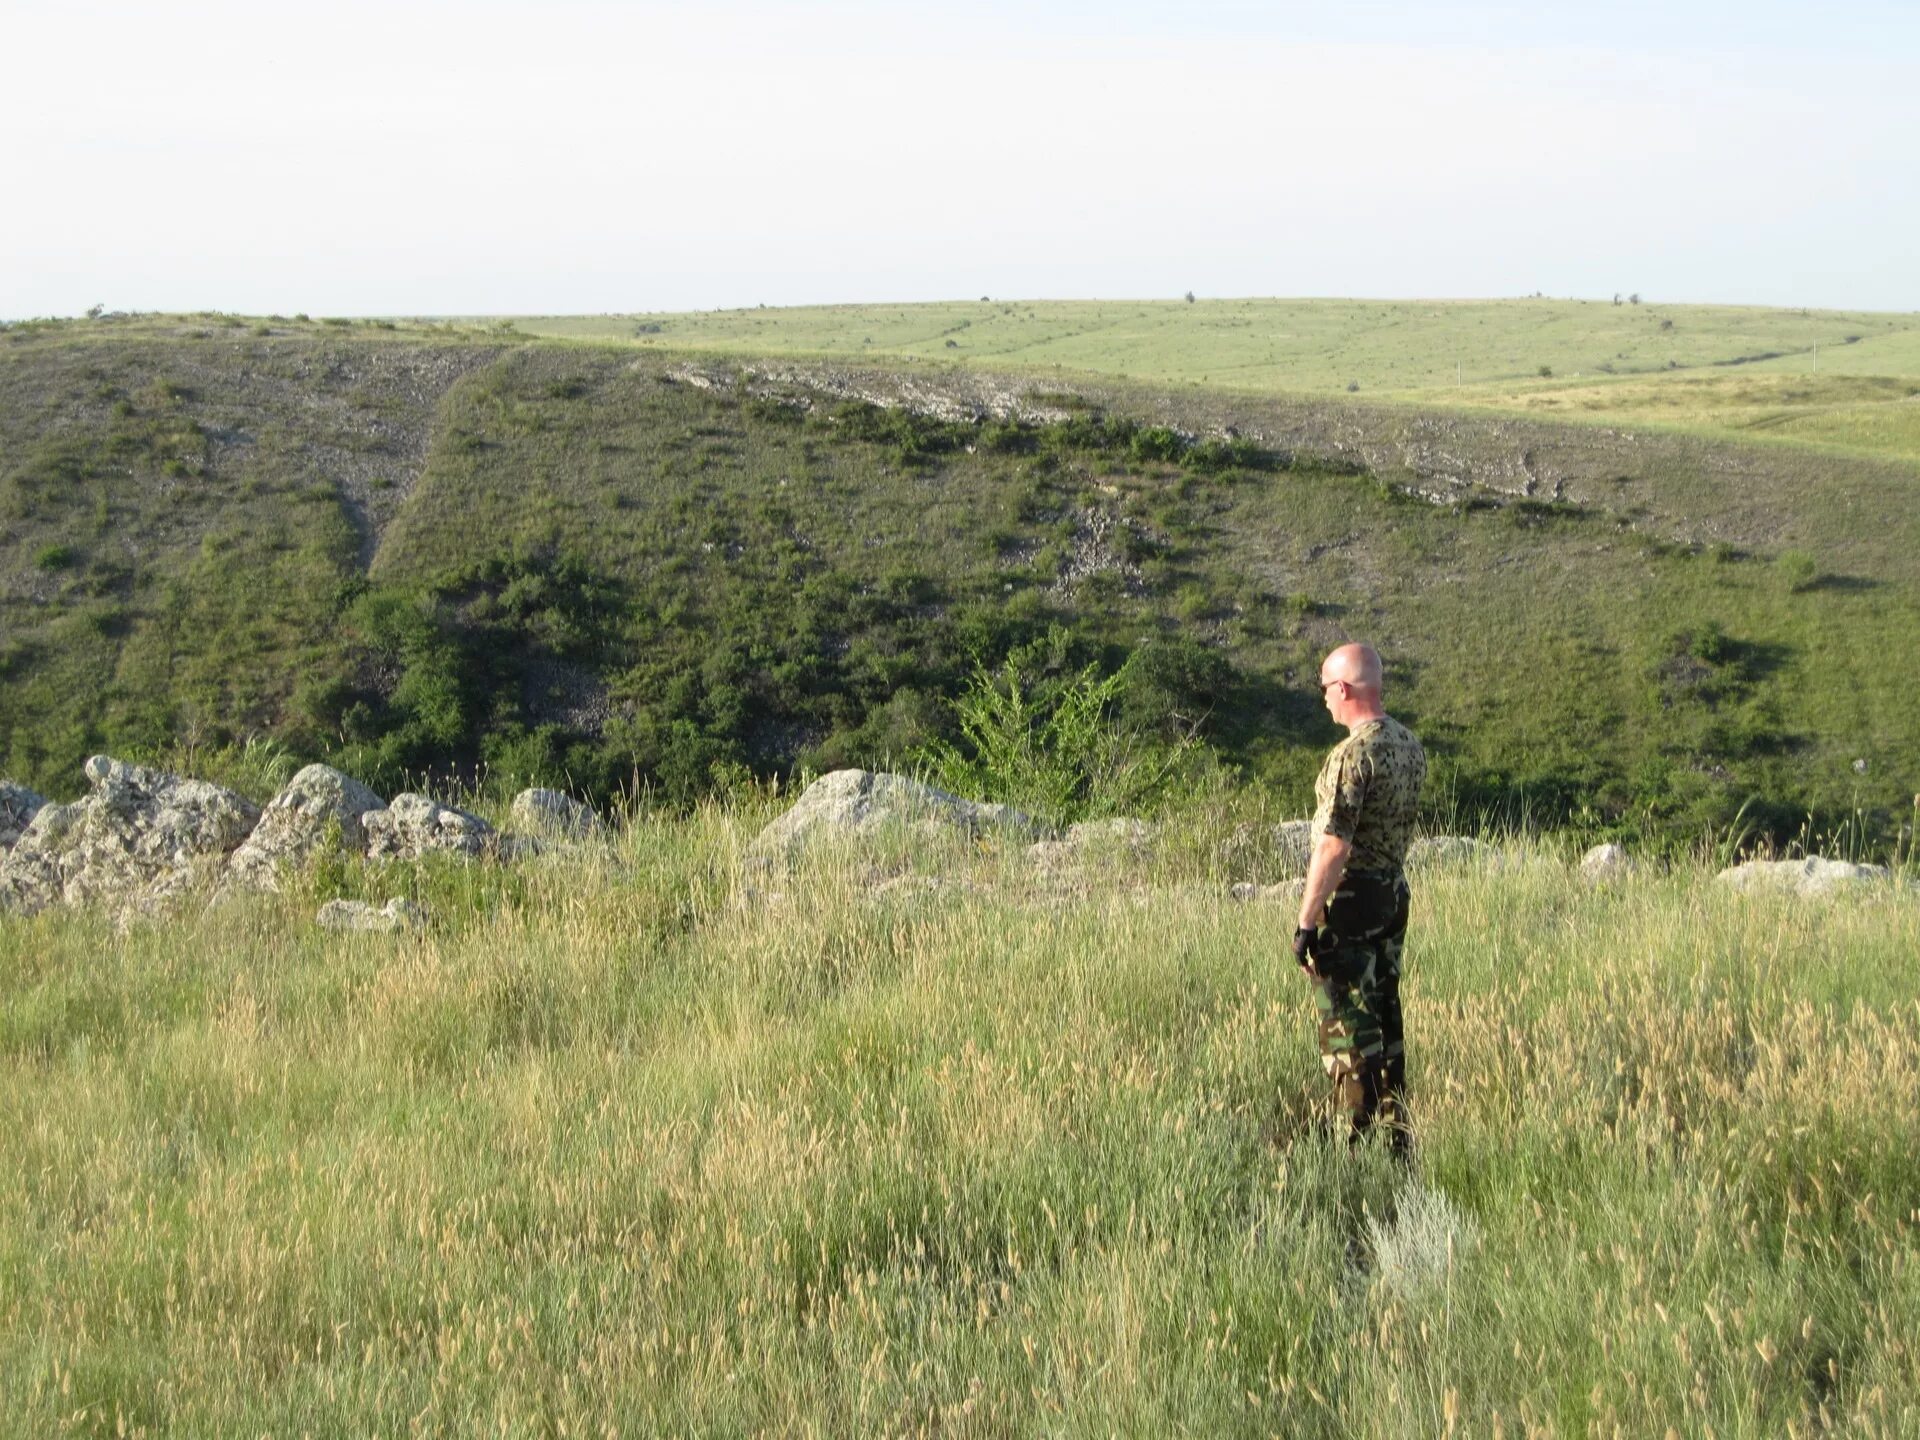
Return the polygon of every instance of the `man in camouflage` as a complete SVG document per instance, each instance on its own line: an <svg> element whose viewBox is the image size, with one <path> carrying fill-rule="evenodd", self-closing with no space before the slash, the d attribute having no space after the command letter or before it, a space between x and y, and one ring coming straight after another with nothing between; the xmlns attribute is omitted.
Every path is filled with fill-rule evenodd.
<svg viewBox="0 0 1920 1440"><path fill-rule="evenodd" d="M1315 983L1321 1055L1333 1085L1334 1106L1355 1140L1380 1118L1395 1148L1404 1151L1410 1139L1404 1105L1404 1049L1399 994L1400 964L1411 898L1403 867L1426 770L1425 754L1417 738L1382 709L1382 663L1372 646L1349 643L1331 652L1320 669L1320 684L1329 714L1350 733L1329 753L1317 780L1313 848L1293 947L1296 958Z"/></svg>

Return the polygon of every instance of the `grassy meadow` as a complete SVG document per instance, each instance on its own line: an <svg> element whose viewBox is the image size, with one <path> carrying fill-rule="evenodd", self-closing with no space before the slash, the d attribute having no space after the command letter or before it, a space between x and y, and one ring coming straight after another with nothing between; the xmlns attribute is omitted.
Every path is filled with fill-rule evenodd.
<svg viewBox="0 0 1920 1440"><path fill-rule="evenodd" d="M1290 910L1226 900L1225 814L1190 810L1147 859L1109 854L1073 876L1040 877L1019 852L897 847L881 859L825 854L784 875L742 868L765 804L636 820L609 850L512 868L327 866L290 892L118 933L95 917L0 918L0 1162L16 1180L0 1191L0 1430L16 1435L1654 1435L1911 1435L1919 1429L1920 1023L1909 968L1920 942L1916 895L1887 886L1829 904L1732 897L1690 865L1595 891L1548 846L1514 842L1505 865L1420 876L1405 993L1418 1150L1412 1168L1326 1136L1309 995L1286 950ZM435 915L423 936L328 935L308 921L322 894L421 896Z"/></svg>
<svg viewBox="0 0 1920 1440"><path fill-rule="evenodd" d="M1288 395L1344 394L1425 407L1543 416L1576 423L1645 425L1727 439L1816 445L1865 456L1920 462L1920 315L1542 298L1486 301L1225 299L1117 301L993 301L756 309L632 316L514 318L519 334L742 355L802 354L863 361L958 364L1021 372L1084 372L1159 384Z"/></svg>

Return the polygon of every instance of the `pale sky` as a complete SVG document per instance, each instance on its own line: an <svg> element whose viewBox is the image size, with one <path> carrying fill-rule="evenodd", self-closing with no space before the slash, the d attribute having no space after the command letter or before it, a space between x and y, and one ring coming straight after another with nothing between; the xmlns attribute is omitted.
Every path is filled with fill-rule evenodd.
<svg viewBox="0 0 1920 1440"><path fill-rule="evenodd" d="M0 318L77 313L87 307L328 315L588 313L926 299L1223 296L1606 296L1629 289L1660 300L1920 310L1920 4L1913 0L1580 5L1496 3L979 3L658 4L581 0L313 4L0 0Z"/></svg>

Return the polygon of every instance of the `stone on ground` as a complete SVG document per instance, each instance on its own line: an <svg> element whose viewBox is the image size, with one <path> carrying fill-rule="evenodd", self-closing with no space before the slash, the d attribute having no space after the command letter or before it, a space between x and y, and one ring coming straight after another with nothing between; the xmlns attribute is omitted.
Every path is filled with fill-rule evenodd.
<svg viewBox="0 0 1920 1440"><path fill-rule="evenodd" d="M1244 903L1272 903L1297 904L1305 894L1305 881L1303 877L1267 885L1263 885L1250 882L1240 882L1231 886L1229 893L1233 900Z"/></svg>
<svg viewBox="0 0 1920 1440"><path fill-rule="evenodd" d="M1079 864L1091 854L1113 855L1117 851L1136 858L1150 849L1158 828L1144 820L1128 817L1115 817L1107 819L1077 822L1069 826L1063 838L1038 840L1028 848L1028 857L1042 870L1065 869Z"/></svg>
<svg viewBox="0 0 1920 1440"><path fill-rule="evenodd" d="M159 912L217 872L253 829L261 813L257 806L222 787L97 755L85 763L91 793L70 805L43 804L0 864L0 907L33 913L54 904L97 905L122 913Z"/></svg>
<svg viewBox="0 0 1920 1440"><path fill-rule="evenodd" d="M1773 893L1820 896L1886 879L1889 873L1885 866L1857 864L1818 857L1808 857L1802 860L1750 861L1724 869L1716 879L1739 893Z"/></svg>
<svg viewBox="0 0 1920 1440"><path fill-rule="evenodd" d="M601 818L592 808L561 792L550 789L535 787L521 791L511 803L508 826L513 834L546 840L589 840L604 836L606 828Z"/></svg>
<svg viewBox="0 0 1920 1440"><path fill-rule="evenodd" d="M1579 863L1579 873L1589 882L1598 883L1625 879L1633 873L1636 867L1624 847L1613 843L1605 843L1589 848Z"/></svg>
<svg viewBox="0 0 1920 1440"><path fill-rule="evenodd" d="M304 767L268 805L251 835L234 853L228 865L228 882L243 887L278 890L281 872L303 865L336 827L342 847L353 854L363 854L368 846L362 818L385 807L385 802L365 784L321 763Z"/></svg>
<svg viewBox="0 0 1920 1440"><path fill-rule="evenodd" d="M1312 821L1303 819L1285 821L1270 826L1244 823L1234 829L1225 841L1223 858L1232 873L1281 879L1305 878L1313 845Z"/></svg>
<svg viewBox="0 0 1920 1440"><path fill-rule="evenodd" d="M417 931L423 929L427 920L427 911L417 903L403 898L394 898L378 909L369 902L353 900L333 900L322 905L316 915L316 923L323 929L356 932L395 932L404 930Z"/></svg>
<svg viewBox="0 0 1920 1440"><path fill-rule="evenodd" d="M496 833L487 822L467 812L441 805L426 796L409 792L395 797L385 809L372 811L361 817L367 840L367 858L378 860L412 860L434 852L478 857L494 849Z"/></svg>
<svg viewBox="0 0 1920 1440"><path fill-rule="evenodd" d="M819 842L868 837L898 825L931 831L976 834L998 831L1033 836L1044 828L1032 818L1005 805L969 801L911 779L888 773L849 769L827 773L808 787L791 809L764 828L749 849L757 855L792 857Z"/></svg>
<svg viewBox="0 0 1920 1440"><path fill-rule="evenodd" d="M1458 836L1434 836L1416 839L1409 848L1407 855L1407 867L1463 865L1482 863L1498 864L1502 856L1494 846L1470 837Z"/></svg>

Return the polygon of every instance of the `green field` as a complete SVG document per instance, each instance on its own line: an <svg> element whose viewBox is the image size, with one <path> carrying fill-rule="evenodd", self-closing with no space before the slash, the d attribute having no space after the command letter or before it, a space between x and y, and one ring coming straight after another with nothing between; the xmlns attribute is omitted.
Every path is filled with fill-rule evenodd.
<svg viewBox="0 0 1920 1440"><path fill-rule="evenodd" d="M1920 1175L1910 1138L1920 1099L1920 1021L1911 981L1920 905L1886 886L1831 904L1739 900L1690 867L1593 892L1550 851L1419 878L1406 995L1417 1148L1413 1169L1326 1138L1307 992L1285 951L1288 912L1226 901L1217 850L1231 813L1189 808L1150 859L1109 856L1073 881L1041 880L1018 852L913 850L898 857L926 881L875 894L860 856L821 857L781 883L784 903L753 903L739 864L765 804L640 823L609 854L502 868L335 868L292 893L117 934L103 918L0 919L0 1161L0 1429L15 1435L447 1434L1569 1436L1912 1434L1920 1427ZM436 915L426 937L328 936L308 920L318 897L415 893Z"/></svg>
<svg viewBox="0 0 1920 1440"><path fill-rule="evenodd" d="M1669 425L1716 436L1816 442L1862 453L1920 461L1920 315L1558 300L1457 301L1221 300L1123 302L1004 302L808 307L605 317L525 317L512 322L519 333L750 355L793 353L841 359L930 361L1026 371L1058 369L1274 394L1348 393L1418 405L1551 414L1561 419Z"/></svg>

